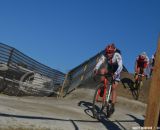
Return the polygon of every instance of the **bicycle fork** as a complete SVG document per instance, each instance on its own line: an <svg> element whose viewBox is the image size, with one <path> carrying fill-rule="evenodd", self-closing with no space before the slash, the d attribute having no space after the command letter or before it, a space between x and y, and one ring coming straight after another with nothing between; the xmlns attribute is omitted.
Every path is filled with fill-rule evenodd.
<svg viewBox="0 0 160 130"><path fill-rule="evenodd" d="M111 93L112 85L109 85L109 87L108 90L109 88L106 98L107 103L109 103Z"/></svg>

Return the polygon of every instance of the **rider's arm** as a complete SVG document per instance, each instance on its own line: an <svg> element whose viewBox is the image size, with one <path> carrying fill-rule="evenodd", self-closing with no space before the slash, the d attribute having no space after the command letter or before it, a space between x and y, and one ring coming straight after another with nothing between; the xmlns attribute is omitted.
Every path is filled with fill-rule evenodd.
<svg viewBox="0 0 160 130"><path fill-rule="evenodd" d="M153 54L151 58L154 59L155 57Z"/></svg>
<svg viewBox="0 0 160 130"><path fill-rule="evenodd" d="M104 55L102 55L99 60L97 64L96 65L94 70L98 70L103 63L105 62L106 58Z"/></svg>
<svg viewBox="0 0 160 130"><path fill-rule="evenodd" d="M137 69L139 60L139 56L137 56L135 62L135 66L134 71L135 69L135 73L137 73Z"/></svg>
<svg viewBox="0 0 160 130"><path fill-rule="evenodd" d="M118 67L115 73L115 75L121 74L119 73L121 72L123 68L123 64L121 55L118 53L115 54L115 55L118 65Z"/></svg>
<svg viewBox="0 0 160 130"><path fill-rule="evenodd" d="M147 65L149 65L149 59L147 55L146 58Z"/></svg>

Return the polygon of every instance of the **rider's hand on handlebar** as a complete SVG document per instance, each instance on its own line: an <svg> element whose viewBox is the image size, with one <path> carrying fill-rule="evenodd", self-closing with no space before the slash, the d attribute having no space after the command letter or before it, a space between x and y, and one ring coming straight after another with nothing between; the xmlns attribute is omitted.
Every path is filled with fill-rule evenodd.
<svg viewBox="0 0 160 130"><path fill-rule="evenodd" d="M95 77L98 73L98 70L96 69L94 69L94 75Z"/></svg>
<svg viewBox="0 0 160 130"><path fill-rule="evenodd" d="M116 79L117 75L113 74L112 78L115 79Z"/></svg>

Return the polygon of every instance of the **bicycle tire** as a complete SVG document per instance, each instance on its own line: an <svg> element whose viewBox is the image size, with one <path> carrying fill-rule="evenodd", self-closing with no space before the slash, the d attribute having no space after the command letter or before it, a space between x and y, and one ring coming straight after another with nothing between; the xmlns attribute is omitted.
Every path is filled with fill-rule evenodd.
<svg viewBox="0 0 160 130"><path fill-rule="evenodd" d="M107 112L106 110L107 114L106 116L108 119L111 115L111 111L110 113L111 108L111 104L109 102L107 105Z"/></svg>
<svg viewBox="0 0 160 130"><path fill-rule="evenodd" d="M136 100L140 99L139 98L140 90L140 82L141 81L137 82L136 87L137 95L136 96Z"/></svg>
<svg viewBox="0 0 160 130"><path fill-rule="evenodd" d="M102 98L101 101L96 101L97 99L96 100L98 93L98 92L102 87L104 89L103 85L105 84L99 83L101 84L97 85L94 95L93 100L93 104L92 109L93 117L95 118L99 118L100 114L100 112L101 114L104 108L105 104L105 102L103 101L103 97L100 98Z"/></svg>

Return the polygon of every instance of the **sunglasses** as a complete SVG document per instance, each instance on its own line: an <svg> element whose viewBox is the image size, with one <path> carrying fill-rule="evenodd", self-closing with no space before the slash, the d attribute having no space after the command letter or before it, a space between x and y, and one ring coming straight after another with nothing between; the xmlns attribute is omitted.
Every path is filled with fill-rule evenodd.
<svg viewBox="0 0 160 130"><path fill-rule="evenodd" d="M109 51L107 52L105 53L107 54L113 54L113 51Z"/></svg>

